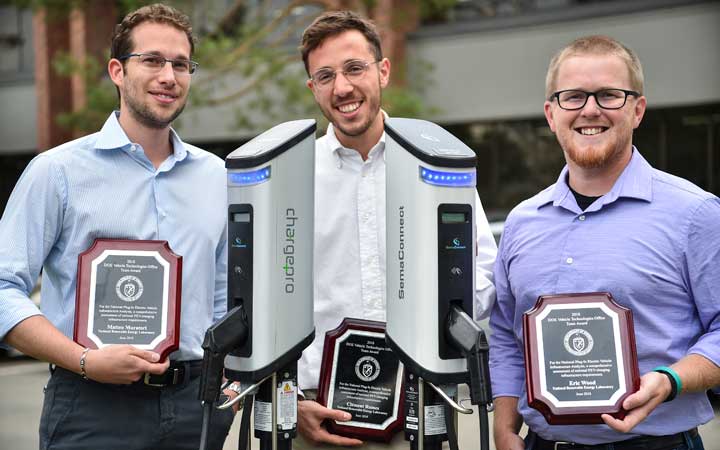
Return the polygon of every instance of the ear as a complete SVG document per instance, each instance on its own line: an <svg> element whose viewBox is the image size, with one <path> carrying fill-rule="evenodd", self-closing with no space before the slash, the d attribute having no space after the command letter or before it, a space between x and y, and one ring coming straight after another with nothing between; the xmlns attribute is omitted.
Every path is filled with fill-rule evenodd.
<svg viewBox="0 0 720 450"><path fill-rule="evenodd" d="M381 88L385 88L389 83L391 67L391 63L387 58L383 58L378 64L377 62L380 76L380 82Z"/></svg>
<svg viewBox="0 0 720 450"><path fill-rule="evenodd" d="M646 97L642 96L635 101L635 106L633 110L633 129L638 128L644 116L647 104Z"/></svg>
<svg viewBox="0 0 720 450"><path fill-rule="evenodd" d="M108 63L108 73L113 83L118 87L122 86L124 78L124 69L122 63L118 59L112 58Z"/></svg>
<svg viewBox="0 0 720 450"><path fill-rule="evenodd" d="M550 128L553 133L556 133L556 126L555 126L553 114L554 114L553 103L549 101L545 101L544 106L544 113L547 121Z"/></svg>
<svg viewBox="0 0 720 450"><path fill-rule="evenodd" d="M306 84L307 88L311 91L314 98L317 103L318 101L318 94L311 79L307 79L309 80L306 80Z"/></svg>

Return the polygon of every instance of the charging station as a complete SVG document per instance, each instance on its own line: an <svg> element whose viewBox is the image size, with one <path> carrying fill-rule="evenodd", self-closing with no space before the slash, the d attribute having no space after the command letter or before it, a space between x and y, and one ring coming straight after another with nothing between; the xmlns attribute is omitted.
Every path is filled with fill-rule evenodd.
<svg viewBox="0 0 720 450"><path fill-rule="evenodd" d="M385 120L386 142L386 204L387 260L386 301L387 315L386 338L389 345L406 367L406 436L413 449L439 449L443 440L453 441L452 409L439 406L445 403L461 413L473 412L457 404L452 397L456 395L457 384L464 383L470 385L473 403L480 405L487 421L486 405L490 404L489 373L487 362L487 343L484 333L472 320L473 302L475 294L475 253L476 231L474 218L476 179L476 157L474 152L446 130L430 122L412 119L389 118ZM487 425L481 417L481 433L487 433ZM436 419L444 413L444 427Z"/></svg>
<svg viewBox="0 0 720 450"><path fill-rule="evenodd" d="M220 406L225 409L238 401L244 400L241 430L241 448L248 443L250 411L255 408L255 437L260 438L260 449L290 449L297 432L297 362L302 352L314 340L313 303L314 163L316 124L314 120L298 120L277 125L232 152L226 159L228 187L228 314L208 330L203 346L205 355L200 397L206 407L217 400L223 371L228 380L240 381L243 392L231 402Z"/></svg>

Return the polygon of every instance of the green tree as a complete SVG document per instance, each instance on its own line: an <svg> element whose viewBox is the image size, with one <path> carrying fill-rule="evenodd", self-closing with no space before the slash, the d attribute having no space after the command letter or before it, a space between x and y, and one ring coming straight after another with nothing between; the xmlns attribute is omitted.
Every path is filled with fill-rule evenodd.
<svg viewBox="0 0 720 450"><path fill-rule="evenodd" d="M241 134L252 134L279 122L305 117L315 118L323 128L326 122L315 105L310 90L304 85L307 78L297 48L302 31L325 7L326 2L315 0L290 0L279 6L271 0L251 2L238 0L228 7L224 2L210 1L171 0L167 2L187 13L191 18L198 41L193 59L200 63L200 68L193 79L190 101L194 108L232 104L235 112L233 130ZM83 63L76 62L66 53L53 60L55 70L68 76L79 73L87 82L87 106L81 110L59 115L59 123L79 133L93 132L101 126L109 110L117 107L117 94L105 72L105 61L88 59ZM423 90L430 86L431 65L424 64L423 74L413 74L412 87L392 83L384 92L383 107L392 115L406 117L418 117L434 112L423 102ZM64 2L53 0L17 0L18 4L35 7L42 6L54 13L82 7L87 0ZM419 4L423 13L438 14L439 9L451 6L456 0L421 0ZM153 1L116 0L118 22L127 12ZM354 2L366 12L376 5L374 0ZM402 66L394 65L395 73Z"/></svg>

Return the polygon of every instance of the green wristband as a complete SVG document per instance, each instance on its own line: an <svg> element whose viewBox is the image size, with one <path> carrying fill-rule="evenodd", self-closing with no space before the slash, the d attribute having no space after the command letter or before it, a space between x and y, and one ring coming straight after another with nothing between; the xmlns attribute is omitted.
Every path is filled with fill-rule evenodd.
<svg viewBox="0 0 720 450"><path fill-rule="evenodd" d="M671 383L672 389L671 393L665 401L671 401L678 395L682 392L682 384L681 380L679 376L675 370L669 367L665 366L660 366L653 369L653 371L665 374L669 379Z"/></svg>

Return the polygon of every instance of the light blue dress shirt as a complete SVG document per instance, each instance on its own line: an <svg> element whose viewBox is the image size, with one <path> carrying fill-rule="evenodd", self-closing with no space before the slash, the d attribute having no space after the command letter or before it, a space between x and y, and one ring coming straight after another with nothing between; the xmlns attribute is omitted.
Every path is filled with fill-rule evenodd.
<svg viewBox="0 0 720 450"><path fill-rule="evenodd" d="M88 249L96 238L167 240L174 253L183 256L180 349L170 356L174 361L202 358L201 345L205 330L226 311L226 274L227 254L226 231L226 174L222 159L181 141L175 132L170 130L174 152L156 170L139 144L131 143L113 112L100 132L78 139L42 153L33 159L20 178L10 198L0 223L0 337L4 337L18 323L40 312L28 297L42 269L41 312L65 335L72 338L74 317L78 255Z"/></svg>
<svg viewBox="0 0 720 450"><path fill-rule="evenodd" d="M519 396L519 410L528 426L543 438L591 444L619 441L641 435L667 435L688 430L713 418L713 412L704 392L682 394L673 401L659 405L647 419L627 434L615 432L605 425L549 426L541 414L528 406L525 385L522 327L522 314L532 308L540 295L565 293L609 291L618 303L633 311L640 375L660 365L669 365L691 353L699 354L720 366L720 199L687 181L652 168L635 148L630 162L609 192L581 212L567 184L567 166L556 183L515 208L507 219L495 268L497 300L491 315L491 372L493 396Z"/></svg>

